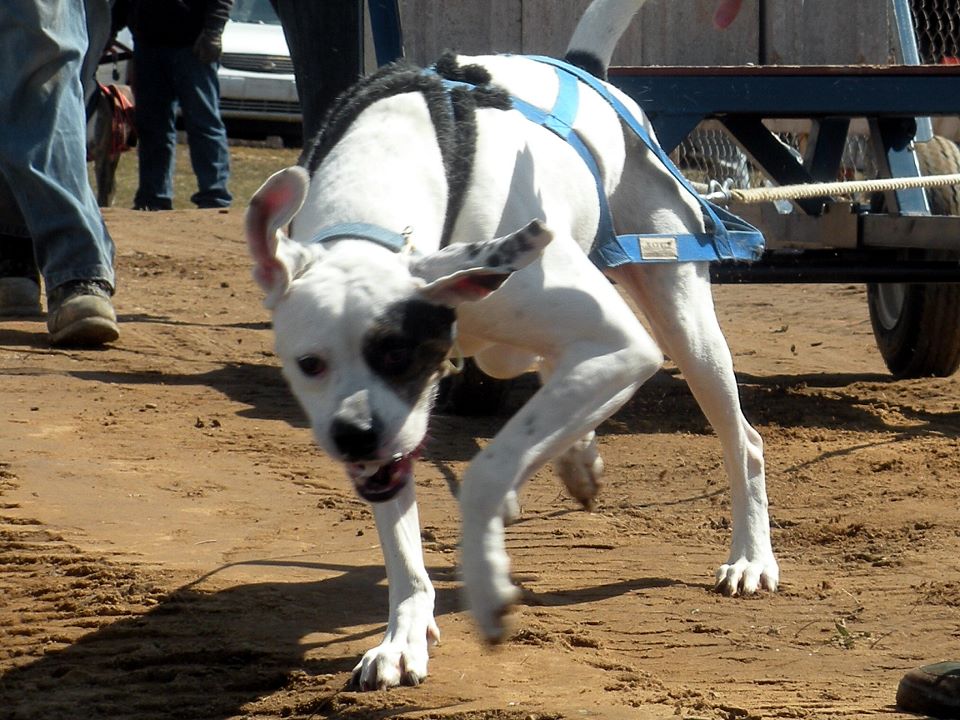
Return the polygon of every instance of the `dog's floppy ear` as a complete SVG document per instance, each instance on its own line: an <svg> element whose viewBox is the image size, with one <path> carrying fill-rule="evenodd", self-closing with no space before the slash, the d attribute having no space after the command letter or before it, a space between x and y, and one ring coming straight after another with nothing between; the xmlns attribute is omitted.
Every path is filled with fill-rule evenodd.
<svg viewBox="0 0 960 720"><path fill-rule="evenodd" d="M284 293L301 265L305 254L299 245L289 240L281 230L299 211L305 200L309 184L309 175L303 167L292 166L273 174L253 196L246 214L246 234L249 251L255 263L253 273L255 279L266 294L265 304L269 307Z"/></svg>
<svg viewBox="0 0 960 720"><path fill-rule="evenodd" d="M540 220L534 220L525 227L504 237L475 243L456 244L423 258L415 260L411 266L411 273L427 282L419 291L419 295L432 302L454 307L463 302L480 300L499 288L512 273L525 267L539 258L543 250L553 238L553 234Z"/></svg>

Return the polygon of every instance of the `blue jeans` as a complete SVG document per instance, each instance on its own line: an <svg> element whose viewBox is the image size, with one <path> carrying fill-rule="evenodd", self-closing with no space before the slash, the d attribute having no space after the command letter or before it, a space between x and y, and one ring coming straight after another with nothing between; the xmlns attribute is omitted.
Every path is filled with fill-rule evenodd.
<svg viewBox="0 0 960 720"><path fill-rule="evenodd" d="M164 210L172 208L176 141L175 119L177 106L181 107L192 167L198 183L198 191L190 200L201 208L228 207L233 199L227 188L229 173L229 154L226 131L219 110L219 86L216 63L204 64L195 58L191 47L176 48L147 46L134 42L134 88L136 100L136 121L138 136L139 184L134 203L137 208Z"/></svg>
<svg viewBox="0 0 960 720"><path fill-rule="evenodd" d="M114 244L105 227L87 176L85 113L80 73L81 65L88 46L87 20L98 18L109 24L109 3L105 0L88 0L65 2L58 0L3 0L0 4L0 174L7 188L0 192L0 233L32 238L35 256L49 290L71 280L102 280L114 287Z"/></svg>

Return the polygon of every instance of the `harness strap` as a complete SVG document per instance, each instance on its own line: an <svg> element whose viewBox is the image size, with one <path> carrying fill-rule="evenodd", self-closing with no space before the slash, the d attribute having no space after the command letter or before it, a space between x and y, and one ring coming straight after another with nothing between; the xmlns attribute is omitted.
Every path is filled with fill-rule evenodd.
<svg viewBox="0 0 960 720"><path fill-rule="evenodd" d="M579 83L572 74L558 73L560 87L554 107L548 113L517 97L512 98L514 108L521 112L526 118L550 130L573 147L591 172L595 181L600 208L599 222L595 245L603 243L598 241L608 240L616 237L606 191L603 185L603 179L595 157L573 127L579 104Z"/></svg>
<svg viewBox="0 0 960 720"><path fill-rule="evenodd" d="M628 263L734 260L757 260L763 252L764 237L758 230L726 210L702 198L628 108L597 78L566 62L543 56L526 56L531 59L555 67L560 89L552 109L545 111L518 97L510 97L512 107L537 124L548 129L573 147L594 176L600 210L598 229L589 257L599 267L614 267ZM645 144L687 193L696 199L703 211L707 232L678 234L616 234L600 168L595 157L581 136L573 127L579 107L581 83L598 93L614 110L631 131ZM358 222L333 225L318 232L310 241L320 243L346 238L365 239L397 252L415 252L406 235L369 223ZM448 93L455 88L474 90L476 86L466 82L441 78ZM426 76L438 74L435 67L422 72Z"/></svg>
<svg viewBox="0 0 960 720"><path fill-rule="evenodd" d="M570 143L586 161L597 181L602 217L590 259L601 267L613 267L630 262L647 262L715 260L722 259L755 260L762 254L764 241L761 232L726 210L707 201L700 196L658 144L654 142L637 117L598 79L587 72L564 61L542 56L526 56L530 59L555 67L560 83L559 97L549 115L514 97L514 106L527 117L550 130ZM674 235L636 234L615 235L613 231L609 208L596 162L578 134L570 127L575 117L579 96L575 89L578 82L586 85L599 94L617 113L620 118L652 152L683 188L698 201L707 222L707 232Z"/></svg>

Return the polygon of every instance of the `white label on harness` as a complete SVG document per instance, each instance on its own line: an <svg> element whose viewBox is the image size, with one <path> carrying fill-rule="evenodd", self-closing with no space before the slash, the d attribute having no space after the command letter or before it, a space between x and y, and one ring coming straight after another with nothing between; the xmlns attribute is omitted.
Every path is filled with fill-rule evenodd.
<svg viewBox="0 0 960 720"><path fill-rule="evenodd" d="M678 257L677 242L675 238L665 237L667 238L639 238L639 247L642 258L646 260L665 260L676 261Z"/></svg>

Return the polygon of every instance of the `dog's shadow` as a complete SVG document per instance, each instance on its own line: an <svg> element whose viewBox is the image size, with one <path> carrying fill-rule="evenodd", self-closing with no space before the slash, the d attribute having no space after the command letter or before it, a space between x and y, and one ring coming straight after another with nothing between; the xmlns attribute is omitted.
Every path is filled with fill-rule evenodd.
<svg viewBox="0 0 960 720"><path fill-rule="evenodd" d="M899 381L889 375L870 373L818 373L765 376L742 374L737 375L742 408L749 420L759 426L770 424L781 426L830 429L837 427L866 432L888 432L893 429L876 409L876 405L895 410L905 418L920 424L915 432L929 431L953 437L960 436L960 411L935 412L905 404L897 404L888 397L873 399L851 386L862 383L894 387ZM711 434L712 430L681 374L674 369L663 369L648 380L622 408L597 429L600 435L630 435L640 433L674 433ZM499 416L501 422L522 406L537 389L536 381L525 377L506 393L508 400Z"/></svg>
<svg viewBox="0 0 960 720"><path fill-rule="evenodd" d="M103 625L63 648L51 651L0 676L0 716L14 718L81 717L89 720L129 718L174 717L220 720L245 715L253 703L297 682L331 697L345 690L345 680L363 651L380 643L388 610L383 567L258 561L236 565L295 566L330 575L318 581L239 584L219 591L203 590L203 578L164 596L152 610ZM673 585L677 580L640 579L575 590L536 594L524 592L523 604L555 606L595 601L630 592ZM459 610L460 600L452 568L431 568L430 574L437 581L436 614L442 625L442 616ZM107 619L81 616L70 616L64 623L87 626ZM355 715L348 707L342 717L365 717L363 706L357 706ZM353 630L372 624L372 630Z"/></svg>
<svg viewBox="0 0 960 720"><path fill-rule="evenodd" d="M767 376L739 374L738 384L743 410L749 421L763 431L764 425L829 430L838 427L866 433L912 435L929 433L949 437L960 437L960 412L931 410L908 403L898 403L885 392L865 393L855 386L866 383L882 390L895 388L900 381L888 375L872 373L812 373L808 374ZM674 369L664 369L656 374L616 413L597 428L598 435L609 437L627 437L639 434L677 434L709 435L714 433L683 377ZM426 456L444 472L444 461L467 461L482 447L475 438L492 438L511 414L517 411L538 389L535 376L527 375L516 381L506 381L511 386L501 392L506 400L499 413L486 416L437 415L432 421L432 441L426 445ZM913 424L908 428L890 424L884 415L891 409Z"/></svg>
<svg viewBox="0 0 960 720"><path fill-rule="evenodd" d="M194 585L173 591L148 612L109 623L65 647L0 675L0 716L14 718L54 717L117 718L181 717L217 720L245 714L245 706L291 683L291 674L300 673L324 683L320 676L350 672L363 650L379 644L388 610L386 589L376 586L385 578L382 566L351 567L308 564L329 577L311 582L274 582L243 584L217 591L205 591ZM438 591L438 605L455 605L455 590ZM338 677L330 692L343 690L343 680ZM378 624L368 632L349 630L371 624ZM106 618L76 618L77 624ZM451 571L434 568L435 576ZM365 641L357 653L355 640Z"/></svg>
<svg viewBox="0 0 960 720"><path fill-rule="evenodd" d="M534 578L528 578L521 574L515 574L513 579L521 589L521 603L526 606L535 607L564 607L593 602L598 602L625 595L641 595L648 591L679 586L709 591L714 586L701 583L688 583L678 579L653 577L624 580L608 583L601 583L575 589L560 590L532 591L526 583Z"/></svg>

